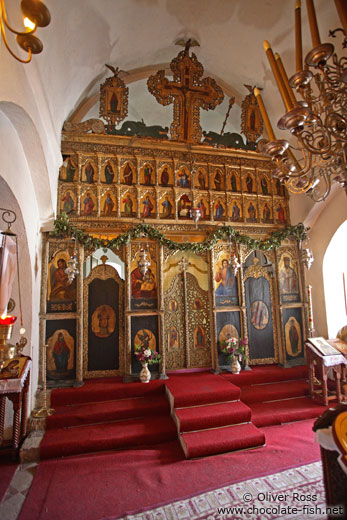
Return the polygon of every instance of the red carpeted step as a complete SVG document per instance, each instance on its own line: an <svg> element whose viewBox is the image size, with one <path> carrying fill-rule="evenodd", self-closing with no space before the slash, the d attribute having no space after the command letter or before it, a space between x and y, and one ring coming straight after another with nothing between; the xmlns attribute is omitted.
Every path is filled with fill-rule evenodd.
<svg viewBox="0 0 347 520"><path fill-rule="evenodd" d="M255 402L260 402L273 401L279 399L285 399L295 397L300 397L308 394L309 388L306 380L297 380L293 381L287 381L279 383L269 383L246 386L242 387L240 400L248 404Z"/></svg>
<svg viewBox="0 0 347 520"><path fill-rule="evenodd" d="M260 383L285 381L299 379L303 379L308 377L308 369L306 365L286 368L281 367L277 365L262 365L260 366L253 366L250 371L242 371L238 374L225 373L221 374L221 377L230 382L238 386L243 386Z"/></svg>
<svg viewBox="0 0 347 520"><path fill-rule="evenodd" d="M186 433L181 435L181 442L186 458L195 458L251 448L264 445L265 443L265 435L251 423L246 424L236 425L223 428L194 432Z"/></svg>
<svg viewBox="0 0 347 520"><path fill-rule="evenodd" d="M86 403L55 408L55 414L47 418L46 429L59 428L71 426L79 426L85 424L93 424L102 422L123 420L148 416L166 414L170 412L169 402L164 394L148 400L142 397L124 399L117 401L109 401L90 403Z"/></svg>
<svg viewBox="0 0 347 520"><path fill-rule="evenodd" d="M166 386L174 401L175 408L213 403L219 403L228 401L239 400L240 393L240 389L226 381L218 375L214 375L208 372L200 372L196 373L170 375L170 377L166 382Z"/></svg>
<svg viewBox="0 0 347 520"><path fill-rule="evenodd" d="M161 417L139 419L68 428L64 428L47 430L40 446L40 458L43 459L66 456L99 451L122 449L145 445L156 444L173 440L177 438L177 429L171 417Z"/></svg>
<svg viewBox="0 0 347 520"><path fill-rule="evenodd" d="M303 420L317 417L325 411L327 408L316 403L311 399L306 397L296 398L279 401L264 403L253 403L249 405L252 411L252 422L258 427L262 427Z"/></svg>
<svg viewBox="0 0 347 520"><path fill-rule="evenodd" d="M240 401L226 403L178 409L175 409L175 413L178 420L178 428L180 432L189 432L197 430L201 430L210 428L214 428L241 423L249 422L251 418L251 409Z"/></svg>
<svg viewBox="0 0 347 520"><path fill-rule="evenodd" d="M82 387L74 388L61 388L52 390L51 394L50 401L52 407L69 405L70 404L84 403L109 400L123 399L143 396L158 395L165 392L165 382L161 380L153 380L148 384L144 384L140 382L124 384L120 377L114 378L91 380L87 380Z"/></svg>

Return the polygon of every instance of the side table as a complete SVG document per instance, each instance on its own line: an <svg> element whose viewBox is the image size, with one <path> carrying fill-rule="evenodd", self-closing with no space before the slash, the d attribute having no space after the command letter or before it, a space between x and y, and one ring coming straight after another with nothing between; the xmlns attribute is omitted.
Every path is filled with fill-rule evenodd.
<svg viewBox="0 0 347 520"><path fill-rule="evenodd" d="M0 449L3 445L4 435L4 427L6 404L6 397L12 402L13 408L13 431L11 445L12 452L16 453L20 442L26 434L27 415L28 393L30 378L30 371L32 363L31 358L24 356L12 359L6 362L0 373Z"/></svg>

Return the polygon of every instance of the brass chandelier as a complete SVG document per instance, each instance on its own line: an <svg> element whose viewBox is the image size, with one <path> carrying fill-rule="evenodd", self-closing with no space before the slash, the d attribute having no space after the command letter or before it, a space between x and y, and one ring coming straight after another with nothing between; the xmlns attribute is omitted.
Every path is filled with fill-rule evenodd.
<svg viewBox="0 0 347 520"><path fill-rule="evenodd" d="M44 3L38 0L22 0L21 5L21 10L24 18L23 23L25 31L17 31L9 24L5 5L5 0L0 0L0 22L1 36L8 51L14 58L22 63L29 63L32 58L32 54L37 54L43 51L43 45L40 39L33 35L38 27L46 27L50 22L51 18L50 13ZM7 37L6 29L16 35L16 39L18 44L24 51L28 53L28 57L25 59L20 58L10 47Z"/></svg>
<svg viewBox="0 0 347 520"><path fill-rule="evenodd" d="M285 107L286 113L279 119L277 127L282 130L289 130L296 142L293 146L288 140L276 138L258 88L254 90L268 135L268 140L259 141L258 151L270 156L276 165L273 176L280 179L292 194L306 193L316 202L325 200L331 191L332 183L339 183L347 191L347 57L338 58L331 43L321 43L317 23L313 0L306 0L313 48L307 55L303 66L301 34L301 1L297 0L295 12L296 72L289 79L279 55L273 54L270 44L265 40L264 47ZM345 0L334 0L344 29L330 30L330 35L335 36L335 32L342 30L345 36L347 32L347 16ZM347 38L342 46L347 47Z"/></svg>

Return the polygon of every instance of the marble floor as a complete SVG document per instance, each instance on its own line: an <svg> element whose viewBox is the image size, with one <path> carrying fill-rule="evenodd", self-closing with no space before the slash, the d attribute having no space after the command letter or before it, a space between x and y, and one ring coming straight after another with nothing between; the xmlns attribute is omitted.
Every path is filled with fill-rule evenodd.
<svg viewBox="0 0 347 520"><path fill-rule="evenodd" d="M20 464L19 465L12 479L9 487L0 505L0 516L1 520L16 520L18 517L35 474L37 466L36 462Z"/></svg>

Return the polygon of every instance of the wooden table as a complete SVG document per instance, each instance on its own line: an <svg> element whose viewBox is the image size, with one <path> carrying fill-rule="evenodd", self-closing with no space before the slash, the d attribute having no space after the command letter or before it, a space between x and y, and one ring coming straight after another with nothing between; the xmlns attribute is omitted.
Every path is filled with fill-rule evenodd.
<svg viewBox="0 0 347 520"><path fill-rule="evenodd" d="M25 356L14 359L18 360L17 368L12 369L11 366L7 369L9 362L6 362L0 374L0 447L3 447L4 427L6 404L6 397L12 402L13 408L13 431L11 445L11 449L15 452L17 452L19 444L26 434L27 415L28 393L30 378L30 371L32 362L30 358Z"/></svg>
<svg viewBox="0 0 347 520"><path fill-rule="evenodd" d="M339 404L344 397L344 384L341 392L341 381L345 382L346 369L347 359L341 354L324 356L311 344L307 342L305 343L307 363L309 367L309 393L311 398L318 397L324 406L328 406L329 400L336 400ZM335 387L333 391L328 388L328 373L332 369L334 376ZM318 382L315 376L315 367L319 368L321 380ZM318 390L314 388L320 382Z"/></svg>

